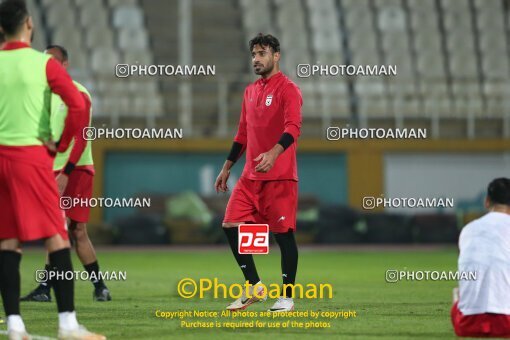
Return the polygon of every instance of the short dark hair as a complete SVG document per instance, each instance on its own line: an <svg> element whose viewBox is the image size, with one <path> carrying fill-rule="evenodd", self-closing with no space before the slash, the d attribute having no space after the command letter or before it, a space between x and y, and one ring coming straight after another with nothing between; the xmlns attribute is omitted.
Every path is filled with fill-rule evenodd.
<svg viewBox="0 0 510 340"><path fill-rule="evenodd" d="M19 30L22 25L29 15L27 7L25 1L21 0L5 0L0 3L0 26L6 35L10 36L16 34Z"/></svg>
<svg viewBox="0 0 510 340"><path fill-rule="evenodd" d="M510 179L506 178L497 178L492 180L489 185L487 191L487 195L488 199L491 203L496 204L510 205Z"/></svg>
<svg viewBox="0 0 510 340"><path fill-rule="evenodd" d="M249 41L249 44L250 52L252 51L255 45L259 45L263 47L268 46L272 49L273 53L278 52L280 52L280 44L277 38L269 34L267 34L259 33L259 34Z"/></svg>
<svg viewBox="0 0 510 340"><path fill-rule="evenodd" d="M47 50L54 48L57 49L61 52L63 59L63 61L68 61L69 54L68 53L67 48L66 50L63 46L55 44L51 44L46 47L46 51Z"/></svg>

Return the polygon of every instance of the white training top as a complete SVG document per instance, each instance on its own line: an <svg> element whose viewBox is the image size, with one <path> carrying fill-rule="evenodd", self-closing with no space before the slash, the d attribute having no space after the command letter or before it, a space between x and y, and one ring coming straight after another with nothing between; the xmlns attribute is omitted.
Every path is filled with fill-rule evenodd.
<svg viewBox="0 0 510 340"><path fill-rule="evenodd" d="M476 280L459 280L459 302L458 307L464 315L468 315L488 313L493 313L510 315L510 215L497 212L491 212L465 226L460 234L459 243L460 252L458 266L460 274L476 271Z"/></svg>

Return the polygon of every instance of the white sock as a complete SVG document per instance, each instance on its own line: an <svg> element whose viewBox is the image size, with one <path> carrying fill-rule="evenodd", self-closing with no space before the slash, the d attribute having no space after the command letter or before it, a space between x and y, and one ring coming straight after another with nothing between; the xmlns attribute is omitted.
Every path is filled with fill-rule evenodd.
<svg viewBox="0 0 510 340"><path fill-rule="evenodd" d="M74 330L79 328L79 325L77 320L75 311L71 312L63 312L58 314L59 318L59 329L70 331L70 330Z"/></svg>
<svg viewBox="0 0 510 340"><path fill-rule="evenodd" d="M9 315L7 318L7 323L8 331L25 332L26 332L25 326L23 321L20 315Z"/></svg>

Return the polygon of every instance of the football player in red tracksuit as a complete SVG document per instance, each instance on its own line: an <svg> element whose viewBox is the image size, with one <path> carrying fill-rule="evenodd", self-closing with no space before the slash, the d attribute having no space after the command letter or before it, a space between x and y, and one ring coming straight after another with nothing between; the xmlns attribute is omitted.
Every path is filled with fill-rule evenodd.
<svg viewBox="0 0 510 340"><path fill-rule="evenodd" d="M226 192L230 169L246 150L246 163L242 174L233 191L228 203L223 223L223 229L227 237L235 258L243 273L246 281L253 285L261 283L251 254L238 254L238 229L240 224L253 223L268 224L281 250L281 264L283 284L294 284L297 269L298 253L294 235L296 227L296 217L298 193L298 181L296 156L297 140L300 134L302 97L299 88L279 70L280 45L277 39L270 35L258 34L249 44L254 72L261 77L245 89L239 125L231 151L215 183L216 192ZM294 305L291 287L287 287L269 311L277 312L293 310ZM251 304L266 299L254 297L253 291L240 297L226 308L232 310L244 309ZM258 285L256 295L261 296L263 287Z"/></svg>

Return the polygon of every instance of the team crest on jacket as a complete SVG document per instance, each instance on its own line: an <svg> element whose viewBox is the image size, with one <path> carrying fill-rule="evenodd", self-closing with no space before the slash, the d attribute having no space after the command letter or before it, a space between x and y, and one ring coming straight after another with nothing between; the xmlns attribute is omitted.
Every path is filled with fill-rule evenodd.
<svg viewBox="0 0 510 340"><path fill-rule="evenodd" d="M270 106L272 102L273 95L268 95L266 98L265 104L266 106Z"/></svg>

